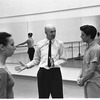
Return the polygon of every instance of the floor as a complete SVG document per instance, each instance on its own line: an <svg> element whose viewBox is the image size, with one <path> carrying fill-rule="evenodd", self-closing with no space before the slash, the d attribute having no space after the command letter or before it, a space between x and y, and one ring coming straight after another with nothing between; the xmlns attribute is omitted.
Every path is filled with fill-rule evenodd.
<svg viewBox="0 0 100 100"><path fill-rule="evenodd" d="M37 83L37 79L33 77L19 76L14 76L15 80L15 84L16 83L14 87L14 90L15 98L38 98L38 94ZM63 86L64 98L84 98L84 96L83 87L79 87L76 83L75 81L63 81Z"/></svg>
<svg viewBox="0 0 100 100"><path fill-rule="evenodd" d="M20 64L11 64L7 63L7 66L10 71L13 75L15 80L14 90L15 98L38 98L38 94L37 81L37 77L36 79L38 68L40 67L36 66L31 69L27 70L25 70L19 73L14 70L15 66L17 66ZM81 59L80 61L75 60L72 60L68 61L68 63L62 67L61 68L62 75L63 79L63 86L64 98L84 98L84 96L83 87L79 87L76 82L78 76L81 68L82 63Z"/></svg>

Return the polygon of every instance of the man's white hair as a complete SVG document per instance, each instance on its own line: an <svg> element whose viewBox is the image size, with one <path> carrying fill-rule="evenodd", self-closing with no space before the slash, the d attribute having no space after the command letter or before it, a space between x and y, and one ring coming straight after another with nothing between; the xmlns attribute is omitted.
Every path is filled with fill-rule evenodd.
<svg viewBox="0 0 100 100"><path fill-rule="evenodd" d="M54 28L56 27L52 24L48 24L46 25L45 26L45 31L52 28Z"/></svg>

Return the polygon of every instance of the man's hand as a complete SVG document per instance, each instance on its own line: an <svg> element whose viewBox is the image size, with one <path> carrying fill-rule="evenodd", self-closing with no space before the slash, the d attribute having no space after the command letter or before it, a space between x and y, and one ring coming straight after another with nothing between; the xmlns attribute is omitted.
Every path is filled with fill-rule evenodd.
<svg viewBox="0 0 100 100"><path fill-rule="evenodd" d="M15 70L19 72L24 71L22 70L28 69L26 65L19 61L20 65L15 67Z"/></svg>
<svg viewBox="0 0 100 100"><path fill-rule="evenodd" d="M78 78L77 80L77 84L80 86L83 86L84 84L82 80L82 78Z"/></svg>
<svg viewBox="0 0 100 100"><path fill-rule="evenodd" d="M50 59L51 67L52 67L56 66L54 64L54 59L52 58Z"/></svg>

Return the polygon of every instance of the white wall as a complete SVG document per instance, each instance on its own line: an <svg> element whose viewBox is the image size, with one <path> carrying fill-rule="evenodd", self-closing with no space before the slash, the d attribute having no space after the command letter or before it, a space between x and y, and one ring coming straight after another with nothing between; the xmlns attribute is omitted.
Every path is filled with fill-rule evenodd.
<svg viewBox="0 0 100 100"><path fill-rule="evenodd" d="M22 42L26 40L27 38L27 23L25 22L17 22L15 23L4 23L0 24L0 31L5 31L11 33L15 41L15 44L19 44L17 43Z"/></svg>
<svg viewBox="0 0 100 100"><path fill-rule="evenodd" d="M13 35L15 42L15 44L17 44L26 40L27 38L27 33L29 32L33 32L34 34L35 45L39 40L40 40L44 38L45 36L44 32L44 28L45 24L49 23L53 23L56 26L57 30L57 38L61 39L64 42L75 41L79 41L80 39L80 31L79 29L80 25L85 24L91 24L95 25L100 31L99 26L99 20L100 18L95 15L100 15L100 0L0 0L0 31L5 31L9 32Z"/></svg>
<svg viewBox="0 0 100 100"><path fill-rule="evenodd" d="M81 18L62 18L60 19L56 19L46 20L34 21L28 22L28 26L29 26L28 30L29 32L33 32L34 33L34 37L35 43L36 43L45 37L44 28L45 25L50 23L54 25L56 27L57 31L56 33L57 33L56 39L57 38L63 41L63 42L76 41L80 40L80 35L79 37L80 32L79 28L81 23Z"/></svg>
<svg viewBox="0 0 100 100"><path fill-rule="evenodd" d="M23 15L31 14L35 14L49 12L56 11L65 10L78 8L87 7L95 6L100 5L100 0L0 0L0 17L16 16Z"/></svg>
<svg viewBox="0 0 100 100"><path fill-rule="evenodd" d="M86 20L89 20L90 16L93 16L100 15L100 6L88 6L90 7L81 8L66 10L65 10L54 12L43 13L33 14L29 15L31 14L21 16L17 16L14 11L14 15L15 16L11 15L13 17L7 17L0 18L0 31L7 31L11 33L14 36L15 44L17 44L26 40L27 38L27 33L29 32L33 32L34 34L35 44L40 40L44 38L45 36L44 32L44 28L45 24L49 23L53 23L56 26L57 30L57 38L61 39L64 42L75 41L79 41L80 39L80 31L79 29L80 25L85 24L83 23L90 22ZM99 25L99 21L94 19L90 21L96 21ZM13 3L12 1L11 5ZM96 5L95 2L94 5ZM97 25L96 25L97 27L99 26ZM7 9L6 7L5 9ZM80 8L80 5L79 6ZM3 12L3 9L2 10Z"/></svg>
<svg viewBox="0 0 100 100"><path fill-rule="evenodd" d="M80 25L85 24L92 24L96 26L99 31L100 31L99 25L100 26L99 21L100 17L96 15L100 15L100 0L0 0L0 31L6 31L12 33L13 37L14 35L15 44L22 42L27 39L27 33L29 32L33 32L35 41L36 42L45 37L44 30L44 25L48 23L52 23L56 26L57 30L57 38L58 38L65 42L69 41L80 40L80 33L79 29ZM13 72L15 73L14 70Z"/></svg>
<svg viewBox="0 0 100 100"><path fill-rule="evenodd" d="M84 17L82 18L82 22L83 26L85 24L90 24L95 26L100 33L100 15L96 15L98 16L92 16Z"/></svg>

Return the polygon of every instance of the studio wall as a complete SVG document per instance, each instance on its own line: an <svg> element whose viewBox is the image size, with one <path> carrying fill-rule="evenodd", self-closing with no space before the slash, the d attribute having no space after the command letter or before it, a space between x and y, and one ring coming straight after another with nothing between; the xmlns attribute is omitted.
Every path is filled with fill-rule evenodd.
<svg viewBox="0 0 100 100"><path fill-rule="evenodd" d="M33 32L33 36L35 43L35 44L42 39L45 38L44 27L47 24L53 24L56 26L57 30L57 38L65 42L79 41L81 40L80 36L80 32L79 27L84 24L90 24L94 25L97 29L99 32L100 30L100 0L55 0L55 3L54 0L3 0L1 1L0 2L0 31L5 31L10 32L13 36L15 41L15 45L16 45L26 40L27 38L27 33L29 32ZM8 62L13 62L18 64L18 62L20 59L25 62L29 61L27 60L28 56L26 54L26 48L24 53L23 50L23 48L20 52L18 52L10 58L9 57ZM26 70L21 73L18 73L15 71L13 66L11 67L8 66L13 74L32 76L36 76L36 74L38 67L36 68L35 66L33 70ZM21 56L21 52L22 54L24 56Z"/></svg>

